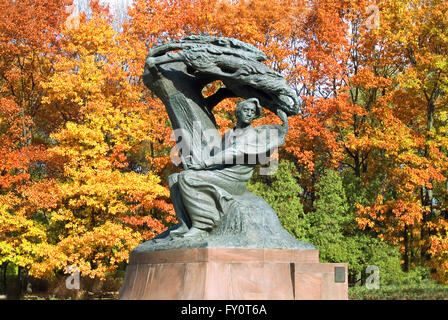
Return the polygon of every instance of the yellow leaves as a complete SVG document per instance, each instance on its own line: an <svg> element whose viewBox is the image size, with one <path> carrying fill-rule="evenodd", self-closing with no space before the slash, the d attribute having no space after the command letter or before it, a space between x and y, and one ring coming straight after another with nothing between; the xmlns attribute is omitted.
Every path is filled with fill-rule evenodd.
<svg viewBox="0 0 448 320"><path fill-rule="evenodd" d="M79 28L66 30L65 34L67 38L67 48L72 51L79 48L79 54L83 56L88 55L106 55L110 53L112 49L110 45L114 42L114 38L116 34L111 25L107 23L105 18L94 13L94 17L88 21L80 24Z"/></svg>
<svg viewBox="0 0 448 320"><path fill-rule="evenodd" d="M50 220L53 222L63 221L67 220L68 221L73 220L74 216L72 211L68 209L64 208L61 208L56 211L51 211L49 214Z"/></svg>
<svg viewBox="0 0 448 320"><path fill-rule="evenodd" d="M54 66L55 71L48 81L43 81L42 86L47 90L42 102L48 105L55 104L69 106L73 110L67 110L71 115L79 110L86 115L91 111L92 104L100 104L107 107L112 104L116 107L121 104L124 96L134 97L135 101L139 98L134 92L142 91L140 87L130 86L127 80L130 76L125 67L130 64L132 57L132 50L123 42L119 43L119 37L104 17L94 12L94 16L91 20L82 22L79 28L66 31L66 40ZM124 86L120 89L119 83Z"/></svg>
<svg viewBox="0 0 448 320"><path fill-rule="evenodd" d="M14 211L12 205L4 202L5 198L0 198L0 260L12 262L17 265L25 267L30 267L34 261L34 257L37 253L41 245L46 242L46 233L43 227L29 218L23 210L18 210Z"/></svg>
<svg viewBox="0 0 448 320"><path fill-rule="evenodd" d="M110 214L115 215L121 213L125 213L129 212L129 209L124 203L113 200L114 201L110 202L107 209Z"/></svg>
<svg viewBox="0 0 448 320"><path fill-rule="evenodd" d="M134 232L129 228L109 221L89 231L83 231L67 237L60 241L57 247L57 254L65 265L76 265L83 276L104 277L106 272L111 272L116 269L118 264L128 259L130 251L136 247L142 240L140 235Z"/></svg>
<svg viewBox="0 0 448 320"><path fill-rule="evenodd" d="M356 136L350 133L346 135L345 139L346 139L345 145L347 149L351 150L355 150L361 152L369 152L371 149L373 145L373 141L371 140L369 136L356 137Z"/></svg>
<svg viewBox="0 0 448 320"><path fill-rule="evenodd" d="M86 125L77 124L72 122L68 122L65 129L62 130L57 133L52 134L52 138L59 142L59 145L53 148L50 152L56 155L72 157L77 166L83 163L96 161L104 155L107 151L108 147L104 142L104 135L102 132L90 127Z"/></svg>
<svg viewBox="0 0 448 320"><path fill-rule="evenodd" d="M136 67L144 58L135 60L139 54L146 54L146 48L134 49L133 44L113 30L104 17L94 12L91 21L81 21L79 28L64 31L64 41L53 65L55 72L41 84L46 93L41 102L56 114L61 114L64 121L60 127L49 134L54 144L48 151L49 158L63 161L59 166L63 168L56 183L48 189L55 195L41 198L46 201L46 214L51 232L55 232L52 245L42 243L38 255L40 260L32 265L31 274L40 276L69 265L76 265L83 275L104 277L105 273L113 271L118 264L128 259L130 251L143 240L135 225L127 228L125 218L130 214L147 215L153 210L170 210L160 204L160 200L169 196L168 190L160 184L160 178L152 173L140 174L128 170L129 162L128 155L138 151L143 141L152 143L150 152L161 146L153 147L166 133L166 115L160 111L160 103L148 112L148 105L154 101L141 101L143 85L132 78L140 77L142 66ZM31 187L27 192L31 203L38 205L40 192L45 188L44 182ZM146 232L152 228L158 232L163 228L162 222L155 218L148 218L149 223L146 227Z"/></svg>
<svg viewBox="0 0 448 320"><path fill-rule="evenodd" d="M0 238L6 237L4 238L7 239L7 233L18 233L23 239L27 237L32 237L45 238L45 234L40 228L39 230L39 225L35 223L26 216L26 211L18 209L14 212L14 208L1 200L0 201L0 231L1 229Z"/></svg>

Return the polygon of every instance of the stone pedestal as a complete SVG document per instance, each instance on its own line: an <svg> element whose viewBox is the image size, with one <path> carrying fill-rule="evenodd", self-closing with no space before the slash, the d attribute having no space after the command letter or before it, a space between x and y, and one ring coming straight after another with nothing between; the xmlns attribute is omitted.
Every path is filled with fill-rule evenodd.
<svg viewBox="0 0 448 320"><path fill-rule="evenodd" d="M242 249L220 248L199 248L197 249L187 249L135 252L131 253L119 299L172 300L312 300L319 299L333 300L348 299L347 263L319 263L318 250L282 249Z"/></svg>

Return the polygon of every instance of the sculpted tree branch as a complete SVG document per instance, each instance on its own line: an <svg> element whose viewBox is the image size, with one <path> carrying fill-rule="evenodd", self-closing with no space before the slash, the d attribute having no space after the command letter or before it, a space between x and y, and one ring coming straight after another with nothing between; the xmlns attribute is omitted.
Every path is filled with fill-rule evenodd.
<svg viewBox="0 0 448 320"><path fill-rule="evenodd" d="M300 104L294 92L280 74L270 69L263 63L267 58L265 54L253 46L235 39L206 36L190 36L178 41L172 41L158 45L150 50L146 60L143 80L146 86L161 99L165 106L173 127L184 170L168 177L172 201L179 223L150 242L158 248L170 248L186 246L204 246L196 241L206 238L209 243L215 241L220 246L233 244L240 246L255 245L266 246L313 247L294 239L282 228L274 211L260 198L247 191L246 186L253 173L256 164L266 164L272 152L284 143L289 127L287 117L299 113ZM212 111L219 102L232 96L245 99L237 104L235 111L237 124L220 137ZM262 106L274 112L282 121L281 125L270 124L253 127L251 122L262 114ZM211 96L204 98L202 92L205 86L219 79L225 85ZM246 235L245 229L254 230ZM251 216L251 222L245 218ZM236 236L228 237L236 232Z"/></svg>

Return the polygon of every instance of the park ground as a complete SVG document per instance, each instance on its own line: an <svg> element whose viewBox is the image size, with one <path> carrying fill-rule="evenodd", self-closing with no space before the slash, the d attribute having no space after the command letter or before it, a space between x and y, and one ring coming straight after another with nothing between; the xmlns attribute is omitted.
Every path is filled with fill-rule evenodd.
<svg viewBox="0 0 448 320"><path fill-rule="evenodd" d="M36 279L30 278L22 282L22 289L23 293L19 297L18 290L19 286L16 275L8 277L8 289L7 291L9 299L37 300L117 300L123 279L123 276L109 277L104 280L87 278L80 278L80 289L67 289L66 284L67 277L62 275L48 279ZM441 285L429 280L418 283L414 283L394 285L380 285L380 289L370 289L365 286L349 286L349 300L448 300L448 286Z"/></svg>

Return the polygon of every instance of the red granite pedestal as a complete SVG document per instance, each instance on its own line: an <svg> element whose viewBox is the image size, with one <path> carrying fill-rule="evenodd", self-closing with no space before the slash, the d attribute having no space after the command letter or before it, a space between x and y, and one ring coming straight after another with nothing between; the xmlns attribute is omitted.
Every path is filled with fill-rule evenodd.
<svg viewBox="0 0 448 320"><path fill-rule="evenodd" d="M347 263L319 263L318 250L257 249L200 248L143 252L132 252L120 293L119 299L172 300L314 300L335 300L348 299Z"/></svg>

